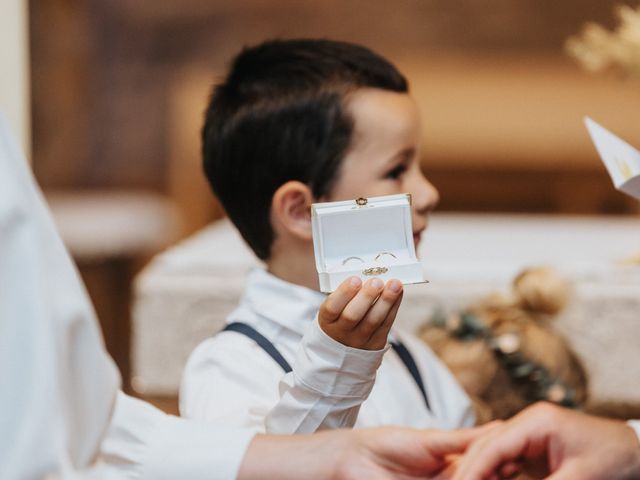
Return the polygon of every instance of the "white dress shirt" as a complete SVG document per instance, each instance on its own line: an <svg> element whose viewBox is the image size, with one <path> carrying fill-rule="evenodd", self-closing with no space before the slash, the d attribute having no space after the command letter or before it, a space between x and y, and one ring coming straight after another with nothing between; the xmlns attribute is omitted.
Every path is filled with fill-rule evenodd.
<svg viewBox="0 0 640 480"><path fill-rule="evenodd" d="M235 479L247 446L254 434L249 430L221 428L192 422L169 416L149 405L119 392L120 379L113 362L105 350L93 309L74 266L60 239L41 194L1 115L0 117L0 479L80 478L191 479Z"/></svg>
<svg viewBox="0 0 640 480"><path fill-rule="evenodd" d="M319 328L316 318L319 307L326 297L321 293L283 281L261 269L254 269L249 275L246 289L239 306L228 318L228 323L241 322L250 325L271 341L294 370L285 376L283 369L251 339L236 332L224 331L202 342L190 356L182 381L180 395L181 414L189 418L251 428L258 432L279 433L306 433L326 428L396 425L447 429L473 425L474 419L469 399L452 375L427 346L415 337L394 329L391 334L406 346L417 364L427 391L431 409L427 408L418 386L396 353L388 348L378 351L367 351L346 347L330 338Z"/></svg>

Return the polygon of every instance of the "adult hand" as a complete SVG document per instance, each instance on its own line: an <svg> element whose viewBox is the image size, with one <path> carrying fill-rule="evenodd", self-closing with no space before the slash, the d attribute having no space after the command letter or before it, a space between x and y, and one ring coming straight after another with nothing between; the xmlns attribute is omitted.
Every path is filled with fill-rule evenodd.
<svg viewBox="0 0 640 480"><path fill-rule="evenodd" d="M640 478L640 443L633 429L623 422L603 419L568 410L548 404L540 403L525 410L510 420L496 427L473 443L462 458L452 480L471 480L501 478L500 473L507 470L514 474L514 462L524 464L543 464L547 470L544 474L554 480L616 480Z"/></svg>
<svg viewBox="0 0 640 480"><path fill-rule="evenodd" d="M318 315L319 325L326 334L344 345L359 349L374 350L379 350L385 347L388 334L392 326L402 299L403 293L402 283L395 279L390 280L385 284L380 278L373 278L363 284L359 278L354 276L347 279L323 302Z"/></svg>
<svg viewBox="0 0 640 480"><path fill-rule="evenodd" d="M384 427L375 429L341 430L296 436L257 436L250 445L238 475L239 480L253 480L278 478L282 480L308 478L323 480L377 480L443 478L438 475L448 467L450 455L463 452L472 440L482 434L487 428L451 431L420 430L392 427Z"/></svg>

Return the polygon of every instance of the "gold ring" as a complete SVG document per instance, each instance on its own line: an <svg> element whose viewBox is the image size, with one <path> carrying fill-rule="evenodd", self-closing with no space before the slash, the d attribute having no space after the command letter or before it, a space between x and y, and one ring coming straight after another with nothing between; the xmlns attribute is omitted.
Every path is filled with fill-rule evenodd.
<svg viewBox="0 0 640 480"><path fill-rule="evenodd" d="M381 256L385 255L389 255L393 257L395 259L397 259L396 255L392 254L394 253L386 252L381 252L375 257L375 261L377 261Z"/></svg>
<svg viewBox="0 0 640 480"><path fill-rule="evenodd" d="M365 262L362 258L355 256L351 256L343 260L342 265L344 265L351 260L360 260L361 263L365 263Z"/></svg>
<svg viewBox="0 0 640 480"><path fill-rule="evenodd" d="M362 271L363 274L367 276L371 276L380 275L386 273L389 269L385 267L372 267L366 269Z"/></svg>

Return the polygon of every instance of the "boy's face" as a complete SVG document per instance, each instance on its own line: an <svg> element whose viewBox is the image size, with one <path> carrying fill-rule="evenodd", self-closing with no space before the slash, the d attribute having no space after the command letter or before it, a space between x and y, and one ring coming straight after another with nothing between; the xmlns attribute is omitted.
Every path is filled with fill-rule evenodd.
<svg viewBox="0 0 640 480"><path fill-rule="evenodd" d="M412 214L414 242L417 249L423 231L427 225L427 215L435 207L440 197L435 187L423 176L419 165L421 132L419 114L414 100L407 94L368 88L356 91L350 98L347 107L354 121L354 130L350 147L342 163L338 180L325 201L334 201L403 193L410 193L412 197Z"/></svg>

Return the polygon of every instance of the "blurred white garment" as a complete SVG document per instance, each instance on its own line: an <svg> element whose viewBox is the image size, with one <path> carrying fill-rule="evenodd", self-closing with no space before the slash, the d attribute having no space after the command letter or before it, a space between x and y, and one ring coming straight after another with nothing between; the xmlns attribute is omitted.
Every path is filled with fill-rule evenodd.
<svg viewBox="0 0 640 480"><path fill-rule="evenodd" d="M162 478L219 479L234 478L253 433L236 429L221 429L168 416L150 405L119 393L119 375L102 342L94 312L77 272L55 228L52 218L27 166L10 134L4 118L0 117L0 479L80 478Z"/></svg>

